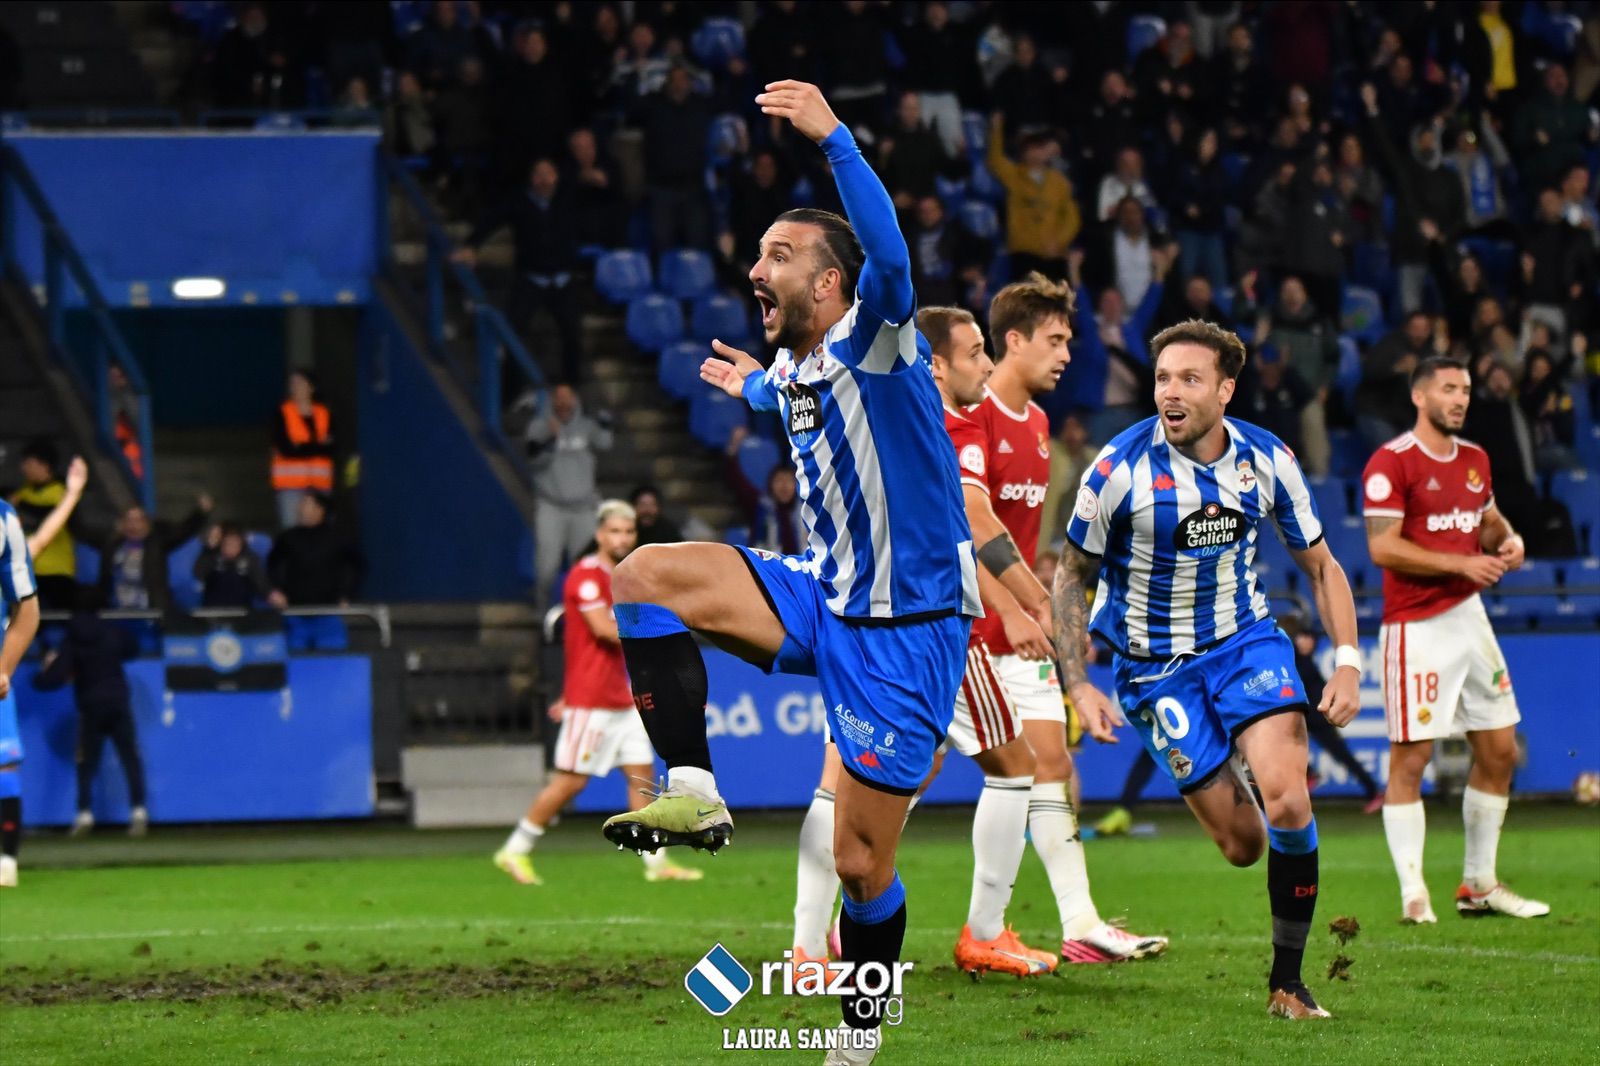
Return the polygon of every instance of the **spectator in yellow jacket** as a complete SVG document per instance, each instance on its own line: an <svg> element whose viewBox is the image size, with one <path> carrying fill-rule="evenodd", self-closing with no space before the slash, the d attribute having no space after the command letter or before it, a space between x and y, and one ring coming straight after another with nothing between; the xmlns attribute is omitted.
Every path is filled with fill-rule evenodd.
<svg viewBox="0 0 1600 1066"><path fill-rule="evenodd" d="M989 169L1007 190L1007 241L1013 278L1021 278L1034 269L1052 278L1064 278L1067 273L1066 257L1068 248L1081 229L1081 219L1070 181L1049 162L1059 149L1051 137L1035 132L1022 137L1020 162L1012 159L1005 154L1003 117L997 112L992 118L987 159Z"/></svg>

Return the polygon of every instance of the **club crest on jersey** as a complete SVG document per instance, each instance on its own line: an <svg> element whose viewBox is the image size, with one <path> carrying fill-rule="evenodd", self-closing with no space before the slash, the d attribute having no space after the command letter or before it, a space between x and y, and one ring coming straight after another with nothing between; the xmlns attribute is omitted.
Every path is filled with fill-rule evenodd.
<svg viewBox="0 0 1600 1066"><path fill-rule="evenodd" d="M1222 554L1246 536L1246 517L1238 511L1212 501L1178 522L1173 534L1174 547L1188 555L1200 558L1210 558Z"/></svg>
<svg viewBox="0 0 1600 1066"><path fill-rule="evenodd" d="M785 392L789 398L788 421L788 432L792 439L803 440L818 432L821 426L821 403L819 394L810 386L794 381L785 386Z"/></svg>
<svg viewBox="0 0 1600 1066"><path fill-rule="evenodd" d="M1194 762L1177 747L1169 747L1166 754L1173 776L1179 780L1187 779L1192 772Z"/></svg>
<svg viewBox="0 0 1600 1066"><path fill-rule="evenodd" d="M1049 458L1049 451L1047 438L1044 432L1037 433L1038 447L1038 452L1041 458Z"/></svg>
<svg viewBox="0 0 1600 1066"><path fill-rule="evenodd" d="M1236 473L1240 493L1249 492L1254 488L1257 482L1250 460L1240 460L1236 467Z"/></svg>
<svg viewBox="0 0 1600 1066"><path fill-rule="evenodd" d="M1467 482L1466 486L1468 490L1477 493L1482 493L1484 485L1480 475L1476 468L1468 468L1467 473Z"/></svg>

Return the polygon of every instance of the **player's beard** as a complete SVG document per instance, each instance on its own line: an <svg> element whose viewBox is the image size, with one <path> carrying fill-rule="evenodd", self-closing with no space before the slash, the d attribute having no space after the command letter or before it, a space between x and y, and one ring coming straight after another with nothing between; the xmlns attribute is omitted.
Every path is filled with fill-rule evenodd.
<svg viewBox="0 0 1600 1066"><path fill-rule="evenodd" d="M814 321L814 310L807 300L805 292L784 295L768 290L777 303L778 322L776 334L772 342L776 347L794 351L805 346L812 336Z"/></svg>
<svg viewBox="0 0 1600 1066"><path fill-rule="evenodd" d="M1447 437L1455 437L1461 432L1461 425L1450 426L1447 414L1442 410L1429 409L1427 413L1427 419L1436 431Z"/></svg>

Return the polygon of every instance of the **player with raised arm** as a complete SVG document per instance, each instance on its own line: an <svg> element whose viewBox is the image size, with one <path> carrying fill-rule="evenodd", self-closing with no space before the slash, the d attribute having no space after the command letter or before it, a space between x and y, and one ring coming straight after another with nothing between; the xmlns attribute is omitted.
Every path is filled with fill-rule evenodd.
<svg viewBox="0 0 1600 1066"><path fill-rule="evenodd" d="M1306 779L1308 745L1293 646L1273 622L1261 584L1251 570L1258 537L1269 517L1310 582L1320 616L1336 644L1336 667L1317 710L1342 727L1357 713L1360 665L1354 605L1345 573L1329 551L1302 470L1283 442L1260 428L1222 416L1247 355L1238 336L1211 323L1191 319L1162 331L1152 341L1158 414L1123 431L1103 449L1079 489L1053 591L1058 659L1075 706L1092 733L1119 712L1086 677L1085 636L1089 631L1112 648L1116 694L1151 752L1230 863L1251 866L1270 845L1267 874L1274 951L1269 978L1268 1014L1296 1020L1327 1017L1304 983L1300 969L1318 892L1318 840ZM1236 751L1248 765L1265 805L1266 825L1234 756ZM1091 614L1084 589L1099 577Z"/></svg>
<svg viewBox="0 0 1600 1066"><path fill-rule="evenodd" d="M493 859L495 865L521 884L542 884L532 865L531 853L553 819L590 783L619 767L629 782L629 803L636 809L649 802L648 788L654 770L654 754L631 697L612 606L611 579L615 566L633 550L637 539L635 509L623 500L606 500L597 507L594 536L597 550L574 564L564 582L564 669L562 697L550 710L561 723L555 749L553 774ZM662 851L643 853L647 881L693 881L702 879L702 871L671 863Z"/></svg>
<svg viewBox="0 0 1600 1066"><path fill-rule="evenodd" d="M840 934L846 961L889 965L899 958L906 925L905 890L895 869L896 848L911 797L927 774L948 727L964 667L970 619L980 614L974 553L938 390L917 348L909 253L884 188L815 85L780 80L755 99L765 114L784 118L826 152L849 221L822 210L785 211L764 234L751 275L767 341L779 349L770 368L716 340L701 378L761 410L778 411L789 438L808 535L807 554L790 557L710 543L644 546L617 567L613 582L618 626L635 700L656 751L668 765L667 787L651 805L607 820L604 834L617 844L647 851L669 843L717 849L730 839L734 827L713 776L704 715L708 679L692 630L763 669L817 676L843 766L835 804L834 862L846 894ZM852 1030L876 1030L884 1003L864 995L843 998L844 1024ZM866 1061L876 1050L872 1047L829 1053L830 1061Z"/></svg>
<svg viewBox="0 0 1600 1066"><path fill-rule="evenodd" d="M1548 915L1548 904L1521 897L1498 882L1495 859L1517 757L1514 728L1520 717L1507 666L1478 593L1524 563L1524 544L1495 505L1488 456L1481 447L1458 437L1471 397L1471 380L1464 362L1433 355L1419 362L1411 376L1411 398L1418 412L1414 428L1382 446L1370 459L1363 474L1364 513L1371 559L1384 570L1384 605L1380 641L1384 658L1384 694L1391 758L1383 815L1386 838L1400 882L1403 922L1436 923L1422 869L1425 823L1420 784L1435 740L1464 729L1472 751L1472 764L1462 802L1466 841L1462 882L1456 893L1457 912L1466 917L1495 914L1526 918Z"/></svg>
<svg viewBox="0 0 1600 1066"><path fill-rule="evenodd" d="M0 498L0 625L4 625L4 635L0 642L0 888L18 887L18 858L22 827L21 766L23 755L12 675L38 630L40 615L38 591L27 540L16 512L8 502Z"/></svg>

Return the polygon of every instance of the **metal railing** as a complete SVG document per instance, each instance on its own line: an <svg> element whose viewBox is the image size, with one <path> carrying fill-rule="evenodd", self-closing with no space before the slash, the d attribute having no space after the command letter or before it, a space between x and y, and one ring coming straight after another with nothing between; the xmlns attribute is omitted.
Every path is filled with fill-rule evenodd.
<svg viewBox="0 0 1600 1066"><path fill-rule="evenodd" d="M285 618L313 617L361 618L371 621L377 630L381 648L390 648L392 641L392 628L389 604L384 603L372 604L354 604L339 606L307 606L286 608L279 613ZM96 612L99 617L109 620L129 620L161 622L166 616L165 612L149 609L107 609ZM232 619L243 618L255 613L242 608L206 608L202 607L184 613L192 617L207 619ZM41 623L68 622L73 614L63 611L46 611L41 613Z"/></svg>
<svg viewBox="0 0 1600 1066"><path fill-rule="evenodd" d="M544 375L500 310L490 303L480 281L470 267L451 258L454 243L420 185L403 163L387 149L380 149L380 221L378 237L380 262L400 290L416 297L430 357L445 367L471 396L489 443L503 448L501 363L504 358L517 368L532 391L543 391L546 386ZM388 214L391 189L400 192L399 199L423 232L426 251L422 291L417 294L402 276L394 256ZM465 358L459 351L449 309L452 300L459 306L470 326Z"/></svg>
<svg viewBox="0 0 1600 1066"><path fill-rule="evenodd" d="M82 393L90 401L99 445L116 458L147 511L154 508L152 417L149 386L112 316L110 304L17 149L0 144L0 259L6 272L31 291L42 307L46 338L53 355L70 371ZM136 398L136 432L141 462L138 469L129 461L117 439L109 377L113 364L123 372ZM43 258L43 291L32 290L21 263L17 224L23 210L31 214L41 234ZM90 328L88 340L75 343L69 340L66 313L73 288L80 294Z"/></svg>

